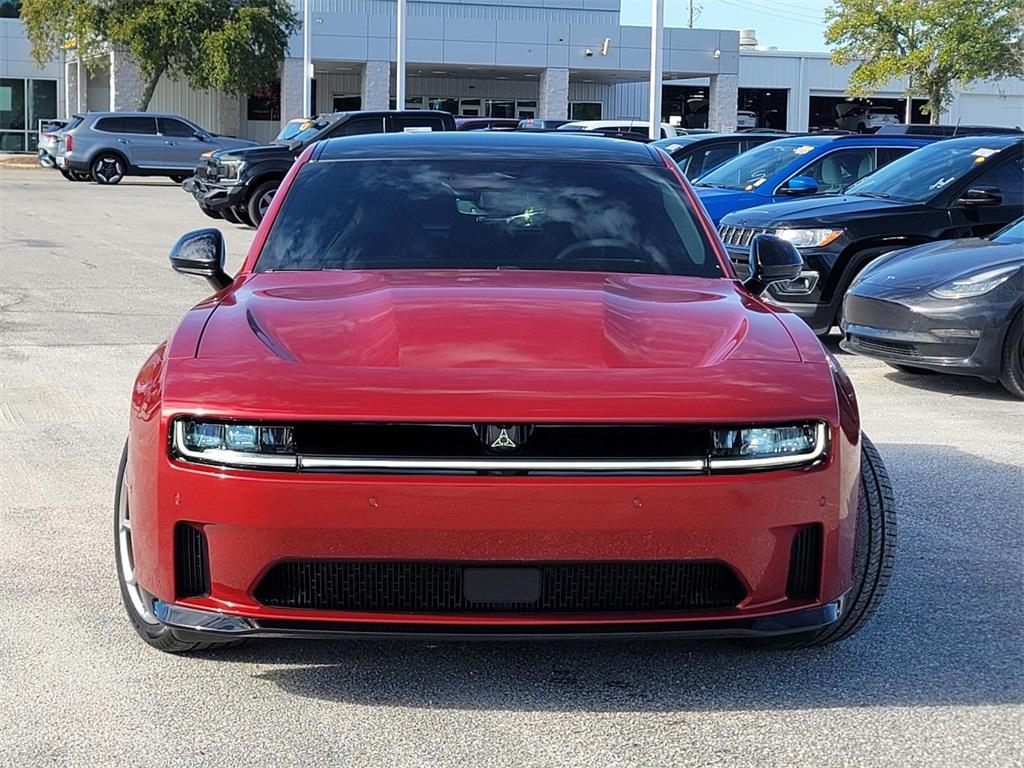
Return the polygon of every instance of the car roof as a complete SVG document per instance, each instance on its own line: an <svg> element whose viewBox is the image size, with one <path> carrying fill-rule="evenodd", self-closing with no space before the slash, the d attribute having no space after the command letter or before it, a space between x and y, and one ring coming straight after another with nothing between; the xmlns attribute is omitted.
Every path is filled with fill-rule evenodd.
<svg viewBox="0 0 1024 768"><path fill-rule="evenodd" d="M374 134L335 138L320 142L312 158L313 162L358 159L513 159L533 162L546 160L624 163L643 165L656 165L660 163L658 156L643 143L572 132L470 132L439 131L435 132Z"/></svg>

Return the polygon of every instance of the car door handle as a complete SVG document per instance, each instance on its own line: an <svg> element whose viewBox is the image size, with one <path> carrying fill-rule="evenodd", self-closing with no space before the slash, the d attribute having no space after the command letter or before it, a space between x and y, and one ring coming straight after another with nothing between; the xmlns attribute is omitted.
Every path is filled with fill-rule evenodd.
<svg viewBox="0 0 1024 768"><path fill-rule="evenodd" d="M126 144L130 142L126 139L121 138L117 139L118 144L119 143Z"/></svg>
<svg viewBox="0 0 1024 768"><path fill-rule="evenodd" d="M169 145L173 146L175 143L175 142L167 140L165 140L164 143L165 145Z"/></svg>

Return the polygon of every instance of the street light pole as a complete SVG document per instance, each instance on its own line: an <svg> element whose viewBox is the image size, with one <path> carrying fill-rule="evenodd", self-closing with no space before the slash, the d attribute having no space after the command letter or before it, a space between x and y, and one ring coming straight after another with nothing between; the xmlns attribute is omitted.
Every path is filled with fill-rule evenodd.
<svg viewBox="0 0 1024 768"><path fill-rule="evenodd" d="M652 0L651 49L649 96L649 118L650 122L649 137L653 140L661 138L662 89L663 69L664 4L664 0Z"/></svg>
<svg viewBox="0 0 1024 768"><path fill-rule="evenodd" d="M406 103L406 35L407 17L406 0L397 0L397 11L396 32L397 36L396 51L396 109L404 111Z"/></svg>
<svg viewBox="0 0 1024 768"><path fill-rule="evenodd" d="M311 54L311 0L304 0L303 5L303 111L303 117L312 117L312 80L313 70Z"/></svg>

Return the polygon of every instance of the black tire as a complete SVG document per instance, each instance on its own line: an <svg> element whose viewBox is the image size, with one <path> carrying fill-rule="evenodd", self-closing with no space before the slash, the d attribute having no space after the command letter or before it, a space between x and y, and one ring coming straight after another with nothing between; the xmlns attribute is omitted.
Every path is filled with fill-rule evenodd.
<svg viewBox="0 0 1024 768"><path fill-rule="evenodd" d="M66 179L73 182L83 182L92 181L92 178L90 174L68 169L59 169L62 176Z"/></svg>
<svg viewBox="0 0 1024 768"><path fill-rule="evenodd" d="M895 559L896 535L896 503L890 480L881 457L869 439L862 435L861 469L861 490L858 509L854 557L854 570L852 587L846 598L841 618L833 624L812 632L759 640L754 644L764 647L796 649L823 646L846 639L854 634L867 624L881 602L891 577Z"/></svg>
<svg viewBox="0 0 1024 768"><path fill-rule="evenodd" d="M247 206L243 205L235 207L234 212L236 216L242 224L252 227L255 226L248 212Z"/></svg>
<svg viewBox="0 0 1024 768"><path fill-rule="evenodd" d="M125 568L122 552L123 548L131 549L130 530L128 534L127 544L122 546L121 504L123 500L126 506L125 515L130 519L127 513L127 498L123 499L124 483L127 461L127 441L120 459L117 476L114 506L114 542L117 576L123 603L130 622L137 633L147 644L159 650L169 653L184 653L231 647L243 644L245 640L240 640L221 642L186 642L176 638L169 627L158 620L153 615L145 616L139 611L129 591L125 576Z"/></svg>
<svg viewBox="0 0 1024 768"><path fill-rule="evenodd" d="M222 219L221 213L215 210L199 204L199 209L207 216L213 219Z"/></svg>
<svg viewBox="0 0 1024 768"><path fill-rule="evenodd" d="M103 185L112 185L120 183L127 171L127 163L123 156L115 152L109 151L101 151L93 161L91 165L91 177L97 183Z"/></svg>
<svg viewBox="0 0 1024 768"><path fill-rule="evenodd" d="M235 224L240 224L241 222L238 218L233 208L229 207L225 207L220 210L221 217L230 223Z"/></svg>
<svg viewBox="0 0 1024 768"><path fill-rule="evenodd" d="M999 382L1012 394L1020 398L1024 398L1024 308L1022 308L1011 323L1005 338L1002 354L1002 364Z"/></svg>
<svg viewBox="0 0 1024 768"><path fill-rule="evenodd" d="M938 372L928 369L909 365L894 363L885 363L892 368L909 375L934 375Z"/></svg>
<svg viewBox="0 0 1024 768"><path fill-rule="evenodd" d="M259 226L277 189L280 185L280 181L276 180L262 183L255 188L249 198L247 204L247 209L253 226Z"/></svg>
<svg viewBox="0 0 1024 768"><path fill-rule="evenodd" d="M188 177L188 175L172 175L170 177L171 181L177 184L182 184Z"/></svg>

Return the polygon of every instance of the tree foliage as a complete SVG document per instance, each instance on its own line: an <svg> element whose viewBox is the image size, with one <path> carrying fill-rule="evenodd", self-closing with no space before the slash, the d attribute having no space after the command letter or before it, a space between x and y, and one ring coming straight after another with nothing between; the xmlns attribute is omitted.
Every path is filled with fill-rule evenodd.
<svg viewBox="0 0 1024 768"><path fill-rule="evenodd" d="M23 0L21 14L31 40L33 56L41 64L52 59L70 41L87 64L114 45L125 49L138 65L146 86L138 109L146 108L162 75L186 79L193 88L209 88L241 94L275 81L290 35L298 25L288 0L86 0Z"/></svg>
<svg viewBox="0 0 1024 768"><path fill-rule="evenodd" d="M865 96L895 79L909 80L908 99L912 92L922 92L928 95L928 109L933 123L937 122L956 85L964 86L973 81L1022 74L1024 6L1019 0L836 0L826 11L826 42L833 46L833 61L838 64L858 62L849 83L850 95Z"/></svg>

